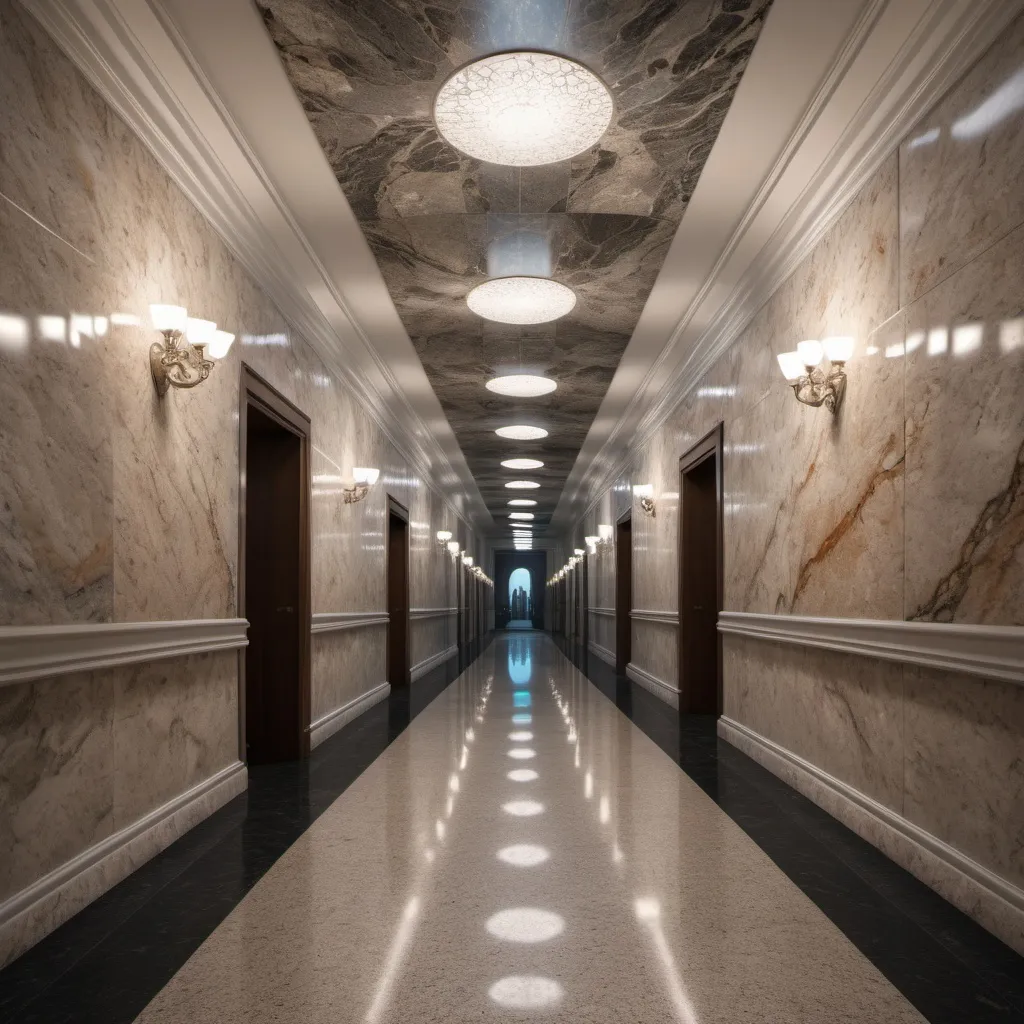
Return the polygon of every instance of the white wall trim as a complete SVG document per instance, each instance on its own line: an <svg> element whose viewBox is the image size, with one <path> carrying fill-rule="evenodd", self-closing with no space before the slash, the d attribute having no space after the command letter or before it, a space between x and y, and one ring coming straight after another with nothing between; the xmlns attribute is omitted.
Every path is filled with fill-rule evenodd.
<svg viewBox="0 0 1024 1024"><path fill-rule="evenodd" d="M446 649L425 659L413 666L410 671L410 680L415 681L436 667L457 654L459 649L457 645L452 645Z"/></svg>
<svg viewBox="0 0 1024 1024"><path fill-rule="evenodd" d="M884 805L743 724L723 716L718 721L718 734L827 811L956 906L1020 952L1024 953L1024 892L971 858Z"/></svg>
<svg viewBox="0 0 1024 1024"><path fill-rule="evenodd" d="M310 736L310 748L314 749L371 707L387 698L392 690L389 682L383 682L343 705L331 711L312 722L309 728Z"/></svg>
<svg viewBox="0 0 1024 1024"><path fill-rule="evenodd" d="M614 608L592 607L588 609L591 614L609 617L614 617L616 613Z"/></svg>
<svg viewBox="0 0 1024 1024"><path fill-rule="evenodd" d="M631 661L626 667L626 673L627 677L673 707L678 709L679 703L679 690L674 686L640 667Z"/></svg>
<svg viewBox="0 0 1024 1024"><path fill-rule="evenodd" d="M458 607L439 607L435 608L410 608L410 618L414 620L457 615L459 610Z"/></svg>
<svg viewBox="0 0 1024 1024"><path fill-rule="evenodd" d="M635 620L674 625L679 625L679 617L677 612L671 611L653 610L637 609L630 612L631 618Z"/></svg>
<svg viewBox="0 0 1024 1024"><path fill-rule="evenodd" d="M886 620L822 618L722 611L719 616L718 629L724 633L861 655L1006 681L1024 685L1024 627L976 625Z"/></svg>
<svg viewBox="0 0 1024 1024"><path fill-rule="evenodd" d="M208 652L236 649L247 645L247 620L239 618L222 619L0 627L0 685L8 685L66 674Z"/></svg>
<svg viewBox="0 0 1024 1024"><path fill-rule="evenodd" d="M311 633L324 633L366 626L382 624L386 625L389 621L389 614L380 612L325 612L312 614Z"/></svg>
<svg viewBox="0 0 1024 1024"><path fill-rule="evenodd" d="M602 660L613 667L616 665L616 656L612 651L593 640L588 640L588 650Z"/></svg>
<svg viewBox="0 0 1024 1024"><path fill-rule="evenodd" d="M165 848L187 831L247 788L247 768L241 761L227 766L197 785L150 812L132 824L95 844L0 904L0 966L11 961Z"/></svg>

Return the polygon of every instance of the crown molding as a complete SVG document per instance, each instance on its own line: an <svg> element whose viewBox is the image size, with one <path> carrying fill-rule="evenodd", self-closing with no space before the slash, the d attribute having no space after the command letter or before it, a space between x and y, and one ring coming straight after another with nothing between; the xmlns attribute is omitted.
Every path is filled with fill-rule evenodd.
<svg viewBox="0 0 1024 1024"><path fill-rule="evenodd" d="M618 415L607 416L603 407L594 424L615 420L603 441L596 438L594 427L567 482L550 528L564 531L591 511L614 480L630 466L636 454L742 333L756 313L810 253L856 195L917 122L975 62L1024 7L1022 0L869 0L799 122L751 200L708 273L652 360L628 403ZM699 183L672 248L686 237L687 217L715 186L706 173ZM721 134L743 115L739 90ZM782 5L777 0L763 37Z"/></svg>
<svg viewBox="0 0 1024 1024"><path fill-rule="evenodd" d="M217 5L151 0L37 0L25 6L96 89L143 142L298 333L352 393L395 448L460 521L487 531L494 524L412 345L398 317L361 232L345 244L357 292L372 289L379 309L372 328L366 327L339 283L346 277L329 268L309 236L309 219L302 224L294 214L292 196L285 196L212 84L171 14L208 18L210 33L232 31L238 52L227 56L252 66L255 48L261 82L270 79L279 101L294 107L288 130L306 133L305 144L314 146L320 183L329 194L330 210L349 229L356 224L272 48L254 5L241 0L219 0ZM331 219L320 197L319 228ZM453 488L466 496L463 508L451 498ZM381 353L380 338L387 334L387 352ZM402 366L402 382L391 366Z"/></svg>
<svg viewBox="0 0 1024 1024"><path fill-rule="evenodd" d="M849 619L779 615L722 611L718 620L718 632L768 641L829 650L1010 682L1024 686L1024 627L888 620Z"/></svg>
<svg viewBox="0 0 1024 1024"><path fill-rule="evenodd" d="M248 620L242 618L218 619L0 627L0 686L22 683L66 674L149 662L174 657L237 649L247 645Z"/></svg>

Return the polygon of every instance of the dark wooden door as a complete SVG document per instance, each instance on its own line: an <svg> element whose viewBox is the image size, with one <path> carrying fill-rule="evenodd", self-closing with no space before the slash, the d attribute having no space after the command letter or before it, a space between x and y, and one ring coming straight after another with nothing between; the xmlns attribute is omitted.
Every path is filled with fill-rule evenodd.
<svg viewBox="0 0 1024 1024"><path fill-rule="evenodd" d="M616 547L616 605L615 610L616 632L616 669L619 674L624 674L627 666L631 660L631 619L630 615L632 604L632 555L631 518L626 518L617 524Z"/></svg>
<svg viewBox="0 0 1024 1024"><path fill-rule="evenodd" d="M721 431L720 426L681 459L680 494L680 711L713 714L721 713L721 644L716 622L722 606L721 467Z"/></svg>
<svg viewBox="0 0 1024 1024"><path fill-rule="evenodd" d="M388 521L387 603L389 619L388 626L388 680L393 687L408 686L410 679L409 622L409 528L408 519L401 508L393 503L389 506Z"/></svg>
<svg viewBox="0 0 1024 1024"><path fill-rule="evenodd" d="M246 762L255 764L298 759L309 753L309 637L310 629L308 519L308 420L247 369L243 371L241 442L241 463L244 469L241 507L242 613L249 620L248 645L242 660L243 678L242 742Z"/></svg>

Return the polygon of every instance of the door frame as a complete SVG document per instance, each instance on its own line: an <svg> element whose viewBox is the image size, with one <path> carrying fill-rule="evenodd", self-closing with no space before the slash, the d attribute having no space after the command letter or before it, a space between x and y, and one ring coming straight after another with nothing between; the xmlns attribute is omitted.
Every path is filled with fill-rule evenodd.
<svg viewBox="0 0 1024 1024"><path fill-rule="evenodd" d="M618 673L620 663L622 667L621 674L625 675L627 666L632 662L632 620L631 616L633 599L633 558L632 535L633 509L632 505L615 519L615 564L616 652L616 672ZM628 521L629 525L630 547L628 559L629 566L628 607L625 611L625 630L628 636L630 650L628 658L623 658L620 643L623 629L619 617L620 571L622 559L619 550L622 528Z"/></svg>
<svg viewBox="0 0 1024 1024"><path fill-rule="evenodd" d="M409 510L389 493L386 495L387 541L385 548L385 576L386 588L390 588L390 561L391 557L390 530L390 522L392 514L405 523L406 542L403 553L405 564L405 645L406 663L403 680L397 682L391 678L387 680L392 687L407 687L411 685L412 652L411 617L411 580L410 576L411 564L410 551L411 543ZM388 633L386 655L389 678L390 677L391 637ZM387 607L389 630L391 625L391 603L389 590L385 595Z"/></svg>
<svg viewBox="0 0 1024 1024"><path fill-rule="evenodd" d="M679 491L680 495L678 537L678 584L677 605L679 614L677 662L680 691L680 713L689 710L683 706L685 633L684 596L685 577L684 556L685 549L684 536L686 513L683 501L683 476L711 457L716 459L715 500L716 561L717 569L715 584L716 591L717 699L718 715L723 707L724 688L723 683L723 648L722 635L717 629L717 615L722 609L724 601L724 536L723 525L724 499L723 472L724 424L720 420L714 427L690 448L679 460Z"/></svg>
<svg viewBox="0 0 1024 1024"><path fill-rule="evenodd" d="M311 527L310 418L246 363L240 363L239 391L238 522L238 559L236 603L238 617L245 618L246 571L247 425L247 410L251 405L300 439L299 530L299 602L297 620L300 628L298 677L299 687L300 758L308 758L310 751L311 704ZM246 763L246 646L238 651L238 728L239 760Z"/></svg>

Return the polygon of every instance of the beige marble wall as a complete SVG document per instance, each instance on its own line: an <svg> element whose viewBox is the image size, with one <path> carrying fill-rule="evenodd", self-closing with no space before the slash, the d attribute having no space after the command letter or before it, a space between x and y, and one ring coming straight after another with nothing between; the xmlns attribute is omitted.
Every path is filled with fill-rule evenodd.
<svg viewBox="0 0 1024 1024"><path fill-rule="evenodd" d="M385 610L385 530L388 493L409 509L411 521L411 605L421 607L453 606L450 563L433 539L436 529L453 529L466 547L476 541L302 337L298 337L154 159L17 3L0 0L0 457L0 625L218 618L238 614L238 392L242 360L310 416L312 427L312 612ZM237 759L237 659L226 653L0 688L0 801L12 814L0 816L0 900ZM148 367L148 303L173 301L237 334L235 346L200 388L156 396ZM385 681L384 628L371 626L312 636L312 718L320 717ZM380 467L380 482L367 500L354 506L341 503L334 478L356 464ZM441 619L413 628L412 658L421 661L452 643Z"/></svg>
<svg viewBox="0 0 1024 1024"><path fill-rule="evenodd" d="M653 484L658 505L655 520L634 511L634 607L677 611L678 458L719 421L724 423L725 609L749 612L1004 625L1024 625L1024 176L1024 110L1017 100L1024 71L1024 19L1018 21L892 153L811 253L757 314L735 343L633 458L628 471L597 504L609 509L633 483ZM1020 886L1024 812L1024 689L1009 684L729 635L724 642L725 714L924 828L991 871ZM856 337L845 402L838 417L799 405L777 369L774 356L802 340L842 334ZM674 638L662 624L634 623L633 661L639 667L673 684L679 679ZM1016 933L986 911L978 917L1005 936ZM611 563L599 586L614 592Z"/></svg>

